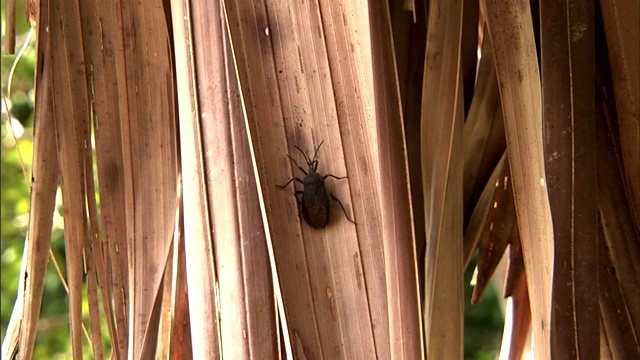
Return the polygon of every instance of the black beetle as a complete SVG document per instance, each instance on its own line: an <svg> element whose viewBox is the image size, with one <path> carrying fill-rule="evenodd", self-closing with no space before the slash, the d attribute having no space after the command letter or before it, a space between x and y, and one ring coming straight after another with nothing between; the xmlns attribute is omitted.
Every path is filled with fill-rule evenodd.
<svg viewBox="0 0 640 360"><path fill-rule="evenodd" d="M311 159L297 146L295 146L303 155L308 166L307 172L301 167L297 163L290 155L287 155L293 162L305 175L304 179L293 177L286 184L277 186L283 189L295 180L303 185L303 191L296 190L294 195L301 206L303 216L306 222L313 228L323 228L327 226L331 212L332 204L332 200L338 202L342 209L346 217L350 222L356 224L349 217L343 205L339 199L327 191L323 180L328 177L332 177L339 180L347 177L338 177L332 174L321 175L317 172L318 162L317 157L319 149L324 142L323 140L315 151L313 159ZM302 195L302 201L298 200L297 195Z"/></svg>

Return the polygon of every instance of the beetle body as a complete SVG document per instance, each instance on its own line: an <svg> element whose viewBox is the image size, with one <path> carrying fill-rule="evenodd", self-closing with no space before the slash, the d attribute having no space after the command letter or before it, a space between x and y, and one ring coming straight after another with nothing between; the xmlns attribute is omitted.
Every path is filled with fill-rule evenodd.
<svg viewBox="0 0 640 360"><path fill-rule="evenodd" d="M322 175L317 172L318 162L317 157L318 151L324 140L316 149L312 160L298 147L295 147L304 155L308 168L306 171L301 167L297 163L292 157L288 155L289 157L304 175L304 179L294 177L288 181L285 185L277 185L283 189L295 180L303 185L303 190L296 190L294 194L297 200L300 204L302 215L306 222L313 228L325 228L329 222L332 206L332 201L337 201L340 205L348 220L355 224L349 217L339 199L327 191L324 181L327 177L332 177L336 179L343 179L347 177L338 177L332 174ZM301 195L301 200L298 200L297 195Z"/></svg>
<svg viewBox="0 0 640 360"><path fill-rule="evenodd" d="M325 228L328 223L331 212L332 204L332 199L324 184L324 179L321 175L314 171L309 171L303 180L303 188L301 206L301 211L304 218L308 224L314 228Z"/></svg>

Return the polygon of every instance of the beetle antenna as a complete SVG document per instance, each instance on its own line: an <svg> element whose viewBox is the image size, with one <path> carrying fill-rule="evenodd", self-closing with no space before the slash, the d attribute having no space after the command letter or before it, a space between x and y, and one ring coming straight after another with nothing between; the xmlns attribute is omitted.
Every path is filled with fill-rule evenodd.
<svg viewBox="0 0 640 360"><path fill-rule="evenodd" d="M304 157L307 164L307 166L311 167L312 166L312 162L309 158L305 152L296 145L294 145L298 151L300 151Z"/></svg>
<svg viewBox="0 0 640 360"><path fill-rule="evenodd" d="M319 149L322 145L324 143L324 139L318 146L315 151L313 160L317 162L317 157Z"/></svg>

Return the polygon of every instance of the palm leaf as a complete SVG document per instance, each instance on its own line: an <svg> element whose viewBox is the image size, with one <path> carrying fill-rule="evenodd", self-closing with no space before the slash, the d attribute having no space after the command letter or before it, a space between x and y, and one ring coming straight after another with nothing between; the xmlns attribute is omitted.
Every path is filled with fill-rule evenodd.
<svg viewBox="0 0 640 360"><path fill-rule="evenodd" d="M463 270L476 248L480 248L474 302L478 301L509 244L509 260L504 296L510 297L502 351L511 358L521 358L531 328L537 358L584 356L595 353L614 358L639 357L638 252L638 100L637 3L551 2L445 1L415 2L265 2L221 1L199 2L72 2L41 0L29 15L38 20L36 126L30 221L17 301L3 346L3 357L32 357L50 242L55 193L60 178L65 218L65 248L73 357L124 358L461 358L463 354ZM297 181L284 190L277 187L304 175L292 160L304 166L302 153L317 152L318 172L346 179L326 178L325 186L346 208L334 203L327 228L313 229L305 220L293 190L304 190Z"/></svg>

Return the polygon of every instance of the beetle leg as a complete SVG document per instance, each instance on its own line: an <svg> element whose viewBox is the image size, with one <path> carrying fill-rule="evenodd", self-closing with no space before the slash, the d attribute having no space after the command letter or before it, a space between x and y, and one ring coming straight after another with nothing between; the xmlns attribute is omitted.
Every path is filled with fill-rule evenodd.
<svg viewBox="0 0 640 360"><path fill-rule="evenodd" d="M334 201L338 202L345 215L345 216L347 219L349 221L354 224L356 224L354 221L350 219L348 214L347 213L343 205L339 199L332 194L331 193L329 194Z"/></svg>
<svg viewBox="0 0 640 360"><path fill-rule="evenodd" d="M293 177L295 178L291 178L286 184L282 185L275 185L279 187L279 188L284 189L293 181L295 180L301 183L303 183L303 181L301 179L297 178Z"/></svg>
<svg viewBox="0 0 640 360"><path fill-rule="evenodd" d="M297 166L299 170L303 172L306 177L307 173L301 166L298 165L298 164L291 156L287 154L287 155L293 163Z"/></svg>
<svg viewBox="0 0 640 360"><path fill-rule="evenodd" d="M293 193L293 194L297 202L297 207L299 216L301 214L301 210L302 202L298 197L297 195L299 195L303 194L303 191L297 190Z"/></svg>
<svg viewBox="0 0 640 360"><path fill-rule="evenodd" d="M325 180L327 177L331 177L339 180L347 178L347 176L339 177L335 175L332 174L328 174L323 177Z"/></svg>

